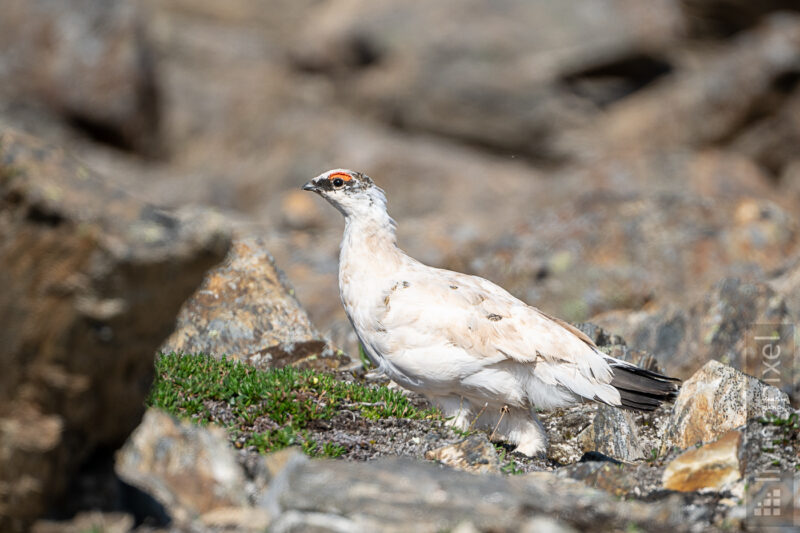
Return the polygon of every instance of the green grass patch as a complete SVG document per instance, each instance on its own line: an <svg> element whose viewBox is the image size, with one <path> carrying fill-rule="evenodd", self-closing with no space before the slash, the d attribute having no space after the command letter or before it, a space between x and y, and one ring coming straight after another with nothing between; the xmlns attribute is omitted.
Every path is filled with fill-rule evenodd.
<svg viewBox="0 0 800 533"><path fill-rule="evenodd" d="M347 451L336 443L316 442L309 435L308 426L317 420L329 420L342 410L357 412L368 420L393 417L414 419L439 418L438 411L417 409L402 393L383 386L373 387L340 381L331 375L308 370L298 370L290 367L261 371L244 364L224 359L219 360L200 354L163 354L156 362L156 378L147 404L201 424L212 422L226 427L235 443L244 438L243 446L253 446L261 452L271 452L293 445L300 445L310 456L339 457Z"/></svg>
<svg viewBox="0 0 800 533"><path fill-rule="evenodd" d="M511 457L507 457L508 453L505 447L501 444L494 444L496 450L498 454L498 459L501 465L500 469L503 472L510 475L519 475L525 472L521 469L516 461Z"/></svg>
<svg viewBox="0 0 800 533"><path fill-rule="evenodd" d="M800 416L796 413L792 413L786 418L781 418L773 413L768 413L767 416L759 418L759 422L765 425L770 425L783 428L786 430L796 430L800 429Z"/></svg>

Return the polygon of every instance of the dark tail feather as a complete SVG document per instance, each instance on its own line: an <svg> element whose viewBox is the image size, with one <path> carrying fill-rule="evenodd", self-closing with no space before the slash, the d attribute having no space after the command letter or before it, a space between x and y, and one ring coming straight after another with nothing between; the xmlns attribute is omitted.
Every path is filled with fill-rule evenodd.
<svg viewBox="0 0 800 533"><path fill-rule="evenodd" d="M663 402L672 401L676 398L680 385L680 380L634 366L614 361L610 362L613 374L611 384L619 391L623 407L636 410L651 411L655 409Z"/></svg>

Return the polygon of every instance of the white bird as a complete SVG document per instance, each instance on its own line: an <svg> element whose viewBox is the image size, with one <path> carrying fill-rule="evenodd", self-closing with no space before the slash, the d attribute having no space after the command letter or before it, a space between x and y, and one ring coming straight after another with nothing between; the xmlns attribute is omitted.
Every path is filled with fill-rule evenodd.
<svg viewBox="0 0 800 533"><path fill-rule="evenodd" d="M325 172L304 185L303 190L317 192L344 215L346 221L338 266L340 297L348 317L369 359L399 385L421 393L438 406L452 425L466 431L470 426L494 429L493 434L517 446L516 451L533 456L547 449L546 433L536 415L536 409L554 409L587 400L638 410L651 410L676 395L678 381L603 354L587 336L568 323L552 317L514 297L504 289L479 277L427 266L405 254L396 244L395 223L387 212L385 194L368 176L351 170L337 169Z"/></svg>

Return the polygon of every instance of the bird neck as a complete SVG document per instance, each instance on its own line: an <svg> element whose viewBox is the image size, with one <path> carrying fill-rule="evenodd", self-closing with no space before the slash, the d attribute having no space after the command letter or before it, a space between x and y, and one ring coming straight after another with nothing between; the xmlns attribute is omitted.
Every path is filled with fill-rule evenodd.
<svg viewBox="0 0 800 533"><path fill-rule="evenodd" d="M369 213L363 213L358 216L347 216L345 220L345 226L343 246L347 244L351 245L366 246L377 250L392 250L397 249L395 227L395 223L385 210L374 210Z"/></svg>
<svg viewBox="0 0 800 533"><path fill-rule="evenodd" d="M394 222L385 210L374 210L368 214L346 217L346 223L341 247L340 262L353 270L370 269L377 274L376 268L384 267L390 269L396 268L402 260L403 254L397 246Z"/></svg>

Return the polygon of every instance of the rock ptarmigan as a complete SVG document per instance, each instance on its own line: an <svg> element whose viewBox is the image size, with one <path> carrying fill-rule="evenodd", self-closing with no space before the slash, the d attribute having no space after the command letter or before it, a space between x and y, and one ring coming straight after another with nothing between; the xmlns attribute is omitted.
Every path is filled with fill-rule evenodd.
<svg viewBox="0 0 800 533"><path fill-rule="evenodd" d="M615 406L639 410L652 410L676 396L679 380L648 371L600 352L590 338L571 325L521 301L497 285L479 277L427 266L405 254L396 244L395 224L387 212L385 194L368 176L354 171L336 168L309 181L302 189L320 194L345 216L346 222L340 253L339 274L340 297L348 317L369 359L398 384L422 394L439 407L452 425L465 431L469 426L492 428L495 435L517 446L516 451L532 456L547 449L546 433L536 415L536 408L551 409L591 400Z"/></svg>

